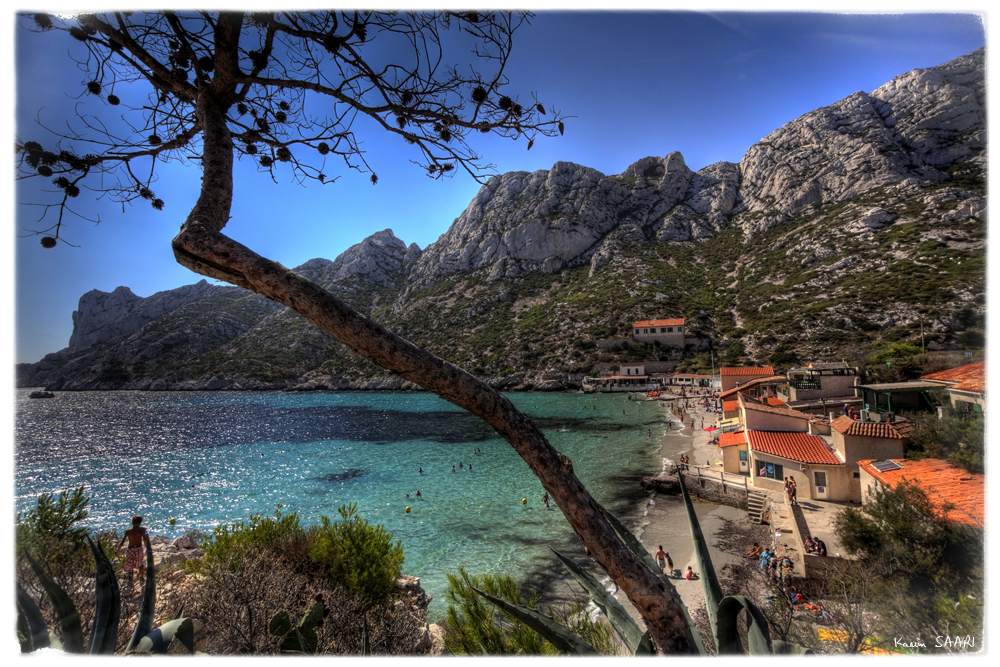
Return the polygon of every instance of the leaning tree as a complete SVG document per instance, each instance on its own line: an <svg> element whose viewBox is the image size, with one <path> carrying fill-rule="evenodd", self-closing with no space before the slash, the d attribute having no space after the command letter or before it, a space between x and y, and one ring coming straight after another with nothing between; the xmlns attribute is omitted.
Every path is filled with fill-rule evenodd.
<svg viewBox="0 0 1000 667"><path fill-rule="evenodd" d="M505 74L515 31L529 20L526 14L497 12L161 12L89 14L61 18L38 12L19 17L24 30L66 32L85 47L86 90L115 108L116 122L79 115L68 129L48 135L49 145L17 138L18 178L49 178L57 188L36 231L47 249L58 246L74 200L85 188L124 203L144 200L160 211L165 205L152 191L157 167L169 161L184 161L201 180L199 197L171 243L177 262L197 273L246 288L289 307L362 356L482 418L504 437L529 465L591 553L640 612L660 653L689 653L697 651L683 607L672 590L623 544L564 456L505 397L471 375L412 344L355 311L315 283L227 237L223 231L230 221L234 160L254 160L260 171L305 182L330 183L329 169L354 169L378 179L359 147L354 125L363 117L411 146L417 162L434 179L463 171L480 180L486 167L469 142L477 131L517 140L562 134L564 117L538 100L506 92L510 84ZM461 69L449 63L451 47L474 43ZM127 105L114 93L129 89L130 101L139 87L148 94L143 104Z"/></svg>

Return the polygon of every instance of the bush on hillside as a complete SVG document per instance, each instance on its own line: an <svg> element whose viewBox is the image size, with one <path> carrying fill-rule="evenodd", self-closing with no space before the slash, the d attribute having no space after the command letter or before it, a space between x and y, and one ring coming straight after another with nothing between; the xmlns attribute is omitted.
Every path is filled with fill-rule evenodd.
<svg viewBox="0 0 1000 667"><path fill-rule="evenodd" d="M360 597L368 606L379 607L387 606L398 594L397 581L400 575L404 556L402 544L398 541L393 543L392 535L383 526L370 524L356 515L356 505L352 504L338 509L342 520L336 523L330 521L328 517L321 517L321 526L311 535L309 556L324 567L331 581L349 593Z"/></svg>
<svg viewBox="0 0 1000 667"><path fill-rule="evenodd" d="M321 516L321 525L303 529L297 514L283 515L278 509L272 517L252 516L249 521L218 527L203 544L204 556L201 562L187 565L200 576L200 583L193 593L189 615L201 619L208 635L206 650L211 653L265 655L278 653L280 641L266 631L273 613L283 609L298 620L320 592L332 610L324 625L318 629L318 653L357 654L361 651L362 616L367 613L372 653L395 654L411 652L423 633L425 619L403 605L389 604L400 594L397 582L404 557L402 545L382 526L374 526L357 516L354 505L340 508L341 521L335 522Z"/></svg>
<svg viewBox="0 0 1000 667"><path fill-rule="evenodd" d="M893 489L879 489L860 509L846 508L835 519L835 531L845 551L858 557L859 564L870 576L879 578L885 592L892 592L892 618L897 627L907 626L909 631L931 636L943 634L981 636L983 618L984 568L983 531L949 521L918 485L905 482Z"/></svg>
<svg viewBox="0 0 1000 667"><path fill-rule="evenodd" d="M906 449L906 458L946 458L969 472L982 473L985 469L985 422L983 414L958 410L948 403L944 407L944 416L941 420L935 415L926 413L907 415L914 425Z"/></svg>
<svg viewBox="0 0 1000 667"><path fill-rule="evenodd" d="M268 623L278 610L285 610L297 621L315 600L315 595L320 592L331 610L322 627L317 628L317 654L357 655L361 653L362 616L368 605L361 598L331 584L323 569L300 562L298 567L289 567L290 555L281 551L289 544L279 539L265 548L252 548L242 551L238 561L217 559L201 571L200 583L190 594L188 615L199 619L203 624L206 636L204 650L210 654L229 655L275 655L279 654L280 640L268 632ZM423 634L425 619L401 605L388 608L374 608L366 613L372 654L410 654Z"/></svg>

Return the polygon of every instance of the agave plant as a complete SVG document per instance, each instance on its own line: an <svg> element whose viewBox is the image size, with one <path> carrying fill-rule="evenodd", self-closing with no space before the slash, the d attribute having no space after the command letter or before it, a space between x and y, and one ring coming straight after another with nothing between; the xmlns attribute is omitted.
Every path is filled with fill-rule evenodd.
<svg viewBox="0 0 1000 667"><path fill-rule="evenodd" d="M60 627L61 641L47 625L36 603L21 587L17 585L18 628L22 652L29 652L44 648L56 648L70 653L113 654L120 626L121 606L120 590L113 567L102 546L87 537L87 541L94 556L96 565L94 621L90 641L85 644L83 628L78 610L68 594L54 582L30 555L24 554L51 603ZM173 641L178 640L189 652L194 653L194 625L192 619L183 617L181 610L175 619L164 624L154 630L152 624L155 608L155 579L152 549L146 544L146 578L137 622L125 653L166 653Z"/></svg>
<svg viewBox="0 0 1000 667"><path fill-rule="evenodd" d="M710 625L719 654L747 654L739 629L739 614L745 610L746 642L750 655L802 654L812 652L803 647L770 638L767 622L758 608L743 596L723 596L718 578L712 563L708 546L681 476L679 481L692 536L696 562L702 574L701 578ZM554 552L571 574L605 615L632 655L650 655L652 648L648 632L643 632L624 608L591 574L567 557ZM597 655L596 650L568 628L541 612L494 597L475 588L477 593L530 627L561 651L578 655ZM652 572L659 572L659 567L640 541L602 506L601 512L628 548L642 560ZM704 656L706 651L687 608L681 603L699 651ZM669 594L677 595L670 578L659 575Z"/></svg>

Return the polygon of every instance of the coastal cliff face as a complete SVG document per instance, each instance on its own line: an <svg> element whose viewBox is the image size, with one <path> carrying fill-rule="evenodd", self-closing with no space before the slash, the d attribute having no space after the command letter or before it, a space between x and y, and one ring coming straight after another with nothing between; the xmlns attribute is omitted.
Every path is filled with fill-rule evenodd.
<svg viewBox="0 0 1000 667"><path fill-rule="evenodd" d="M841 358L878 340L909 340L925 327L931 349L954 348L963 334L982 329L985 304L986 140L984 50L936 67L903 74L870 93L860 92L789 122L749 148L739 163L720 162L692 172L679 153L639 159L621 174L608 176L585 166L560 161L547 170L493 176L440 239L423 250L384 229L331 260L316 258L295 269L399 334L503 388L570 388L596 363L624 361L626 357L597 349L596 341L626 334L633 319L686 317L693 347L740 342L747 357L762 361L792 345L803 359ZM201 389L330 388L405 389L411 386L361 360L290 311L247 291L200 282L141 299L124 286L109 294L92 290L81 298L69 347L18 369L18 385L71 389Z"/></svg>

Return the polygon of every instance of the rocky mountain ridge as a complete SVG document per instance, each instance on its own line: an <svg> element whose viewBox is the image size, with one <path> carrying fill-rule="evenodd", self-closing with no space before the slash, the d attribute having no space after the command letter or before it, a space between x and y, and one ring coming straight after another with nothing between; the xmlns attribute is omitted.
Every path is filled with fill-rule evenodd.
<svg viewBox="0 0 1000 667"><path fill-rule="evenodd" d="M571 386L597 362L626 358L598 350L595 341L626 333L632 319L684 316L701 342L763 360L795 345L803 354L835 356L878 340L905 340L926 322L936 336L933 345L953 348L964 331L981 326L985 277L985 105L984 50L936 67L902 74L871 93L860 92L789 122L749 148L740 163L719 162L693 173L679 153L640 159L620 174L609 177L589 167L559 161L548 170L493 176L440 239L421 251L384 229L332 260L316 258L295 269L407 338L505 388ZM201 282L141 299L122 286L110 294L94 291L82 296L69 348L18 368L18 385L60 388L407 388L406 384L357 358L290 311L240 289Z"/></svg>

